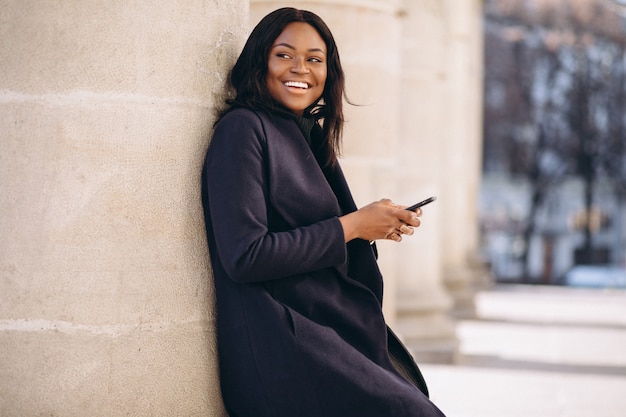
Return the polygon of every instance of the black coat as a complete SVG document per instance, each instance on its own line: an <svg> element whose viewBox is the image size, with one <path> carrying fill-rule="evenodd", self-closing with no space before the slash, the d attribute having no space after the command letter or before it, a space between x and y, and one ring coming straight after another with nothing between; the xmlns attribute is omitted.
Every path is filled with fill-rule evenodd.
<svg viewBox="0 0 626 417"><path fill-rule="evenodd" d="M392 364L387 350L388 334L382 311L382 280L370 242L357 239L346 244L338 217L357 209L339 166L323 169L294 119L245 109L237 109L228 113L217 125L207 155L203 187L207 231L217 298L217 328L221 386L224 402L232 417L320 417L343 416L375 417L443 416L427 397L398 373ZM317 128L313 133L314 150L321 135Z"/></svg>

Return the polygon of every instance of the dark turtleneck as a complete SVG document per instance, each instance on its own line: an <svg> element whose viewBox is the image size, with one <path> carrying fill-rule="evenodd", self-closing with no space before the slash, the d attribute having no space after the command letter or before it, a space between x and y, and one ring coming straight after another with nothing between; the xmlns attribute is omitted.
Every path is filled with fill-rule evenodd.
<svg viewBox="0 0 626 417"><path fill-rule="evenodd" d="M297 116L295 119L309 146L313 145L312 144L311 135L311 131L315 123L315 119L309 116Z"/></svg>

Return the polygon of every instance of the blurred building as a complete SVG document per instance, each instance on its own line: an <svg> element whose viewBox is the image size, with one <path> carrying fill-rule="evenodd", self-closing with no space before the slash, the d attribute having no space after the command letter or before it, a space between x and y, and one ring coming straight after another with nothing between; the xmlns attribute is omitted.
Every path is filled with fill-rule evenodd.
<svg viewBox="0 0 626 417"><path fill-rule="evenodd" d="M615 266L623 268L625 260L626 222L626 17L622 3L606 0L533 1L523 2L494 0L487 2L485 10L485 39L486 43L484 169L481 200L484 244L495 273L499 280L544 283L564 283L569 271L578 265Z"/></svg>
<svg viewBox="0 0 626 417"><path fill-rule="evenodd" d="M214 117L213 109L225 100L225 78L253 24L269 10L285 5L309 9L323 17L336 35L347 76L349 98L359 106L348 106L343 164L359 205L385 197L407 205L434 194L439 200L424 209L423 227L400 245L381 241L380 260L386 279L385 314L419 359L453 361L457 344L453 316L473 314L473 289L484 273L478 258L477 204L481 161L482 66L482 0L355 0L279 1L213 0L201 2L116 2L76 1L36 3L8 0L0 2L0 187L0 235L0 413L4 416L45 415L132 415L136 416L225 415L220 397L215 352L213 296L200 199L200 172Z"/></svg>

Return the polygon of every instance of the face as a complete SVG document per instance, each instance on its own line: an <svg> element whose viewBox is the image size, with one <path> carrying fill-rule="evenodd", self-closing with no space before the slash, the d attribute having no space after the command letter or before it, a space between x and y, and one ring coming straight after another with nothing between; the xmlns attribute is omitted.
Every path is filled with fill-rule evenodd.
<svg viewBox="0 0 626 417"><path fill-rule="evenodd" d="M272 97L277 101L298 115L302 115L304 110L319 99L323 93L327 75L326 46L319 34L311 25L301 22L294 22L287 25L274 42L269 54L268 60L267 87Z"/></svg>

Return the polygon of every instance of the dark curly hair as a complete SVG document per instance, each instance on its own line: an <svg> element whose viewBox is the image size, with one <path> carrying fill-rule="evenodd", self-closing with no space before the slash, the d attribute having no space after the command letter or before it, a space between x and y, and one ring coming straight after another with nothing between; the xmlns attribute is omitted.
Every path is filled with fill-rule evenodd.
<svg viewBox="0 0 626 417"><path fill-rule="evenodd" d="M340 153L344 120L343 111L343 101L345 93L345 79L334 37L324 21L313 12L287 7L276 10L265 16L256 26L251 33L236 63L229 74L229 81L235 91L235 98L226 101L230 106L223 114L234 108L243 107L272 111L294 116L290 111L275 101L270 94L266 84L269 53L274 42L288 24L295 22L303 22L312 26L324 41L327 49L327 78L322 96L318 102L314 103L304 111L316 119L322 128L325 144L327 163L334 164Z"/></svg>

